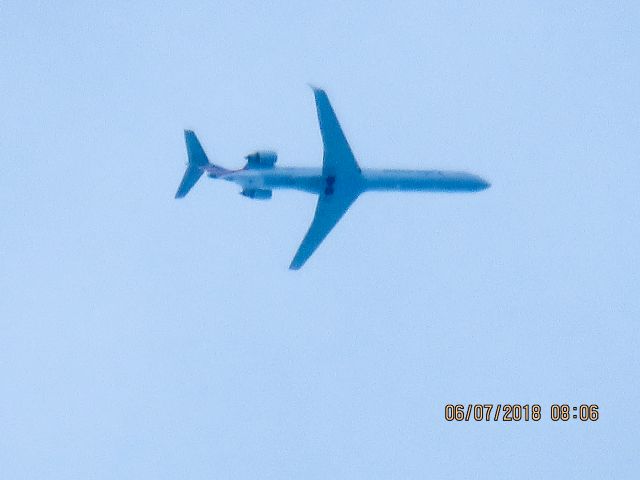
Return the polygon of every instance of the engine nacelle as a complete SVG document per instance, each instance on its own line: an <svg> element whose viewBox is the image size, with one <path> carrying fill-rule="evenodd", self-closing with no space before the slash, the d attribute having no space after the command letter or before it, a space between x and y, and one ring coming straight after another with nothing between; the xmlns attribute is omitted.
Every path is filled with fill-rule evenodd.
<svg viewBox="0 0 640 480"><path fill-rule="evenodd" d="M264 189L244 189L240 194L244 196L252 199L261 200L267 200L271 199L272 195L272 191Z"/></svg>
<svg viewBox="0 0 640 480"><path fill-rule="evenodd" d="M253 153L246 156L247 162L246 168L273 168L277 160L277 153L273 151L258 151Z"/></svg>

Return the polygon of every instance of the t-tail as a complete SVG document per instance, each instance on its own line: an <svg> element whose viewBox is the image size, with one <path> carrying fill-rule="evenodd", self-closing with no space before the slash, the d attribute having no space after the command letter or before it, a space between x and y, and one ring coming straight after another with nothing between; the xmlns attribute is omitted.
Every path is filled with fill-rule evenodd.
<svg viewBox="0 0 640 480"><path fill-rule="evenodd" d="M210 163L195 133L190 130L185 130L184 133L188 157L188 162L186 170L176 193L175 198L183 198L192 188L203 174L207 172L212 176L217 176L228 171L224 168L216 166Z"/></svg>

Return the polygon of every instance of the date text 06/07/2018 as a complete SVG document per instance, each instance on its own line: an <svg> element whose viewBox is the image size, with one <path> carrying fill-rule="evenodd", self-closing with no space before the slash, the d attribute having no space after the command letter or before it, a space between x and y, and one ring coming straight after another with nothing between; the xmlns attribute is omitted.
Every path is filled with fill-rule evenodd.
<svg viewBox="0 0 640 480"><path fill-rule="evenodd" d="M457 421L474 421L478 422L487 421L501 421L508 422L512 421L537 422L543 418L543 409L539 404L446 404L444 411L445 420L450 422ZM551 404L549 411L549 418L553 421L563 421L578 420L584 422L593 422L599 420L599 406L595 404L582 404L573 406L569 404Z"/></svg>

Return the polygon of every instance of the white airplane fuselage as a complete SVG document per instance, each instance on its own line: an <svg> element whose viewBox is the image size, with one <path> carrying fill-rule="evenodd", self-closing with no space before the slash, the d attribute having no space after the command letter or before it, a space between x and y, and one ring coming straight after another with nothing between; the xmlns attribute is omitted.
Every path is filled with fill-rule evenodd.
<svg viewBox="0 0 640 480"><path fill-rule="evenodd" d="M363 169L359 178L349 178L348 188L362 192L369 191L411 191L434 192L474 192L486 189L491 185L479 176L460 171L372 169ZM325 191L331 179L324 176L321 168L275 167L269 168L249 168L221 173L214 168L205 168L209 177L234 182L247 191L257 190L293 189L315 194L319 194ZM337 177L333 179L332 185L337 185L341 178Z"/></svg>

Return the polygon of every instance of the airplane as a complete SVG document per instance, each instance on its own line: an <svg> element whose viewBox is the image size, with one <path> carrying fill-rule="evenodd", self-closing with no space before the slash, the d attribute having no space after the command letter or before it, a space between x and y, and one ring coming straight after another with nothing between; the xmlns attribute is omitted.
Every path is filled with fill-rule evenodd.
<svg viewBox="0 0 640 480"><path fill-rule="evenodd" d="M242 189L241 194L251 199L262 200L271 199L273 189L293 189L318 195L314 218L289 267L292 271L300 269L311 256L350 207L362 193L370 191L473 192L487 189L491 184L477 175L456 171L377 169L361 169L354 156L325 91L312 85L324 151L322 168L276 167L277 155L275 151L258 151L246 156L247 164L240 170L229 170L210 163L195 133L191 130L184 131L188 160L186 171L178 188L175 198L183 198L205 172L208 177L237 183Z"/></svg>

